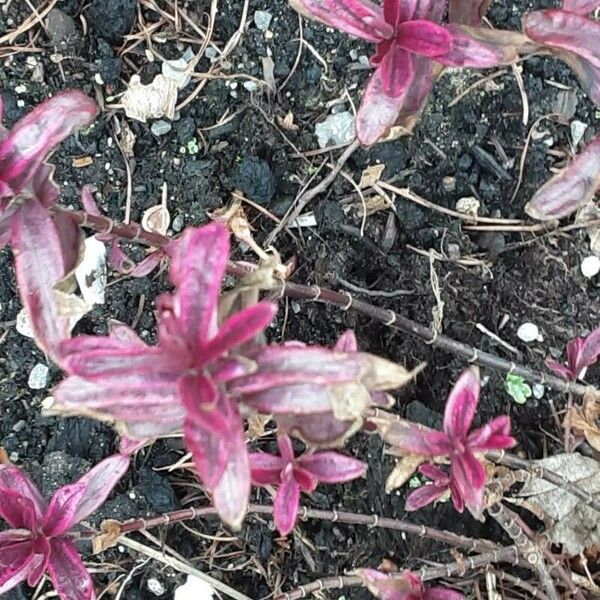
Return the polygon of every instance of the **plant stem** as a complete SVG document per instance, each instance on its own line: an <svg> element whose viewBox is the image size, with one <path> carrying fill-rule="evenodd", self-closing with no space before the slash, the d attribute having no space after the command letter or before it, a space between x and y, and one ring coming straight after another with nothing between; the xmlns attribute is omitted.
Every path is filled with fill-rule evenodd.
<svg viewBox="0 0 600 600"><path fill-rule="evenodd" d="M536 571L544 588L549 600L559 600L559 596L546 565L543 554L539 547L529 538L514 518L511 512L499 502L488 508L488 513L506 532L519 550L520 554L524 556L529 566L532 570Z"/></svg>
<svg viewBox="0 0 600 600"><path fill-rule="evenodd" d="M543 479L552 483L563 490L575 496L581 500L587 505L599 512L600 512L600 500L595 498L593 494L587 491L575 483L570 481L561 475L542 466L532 461L515 456L502 451L489 451L484 455L490 460L513 468L526 470L534 476Z"/></svg>
<svg viewBox="0 0 600 600"><path fill-rule="evenodd" d="M423 569L417 573L423 582L450 576L457 573L463 574L466 570L470 570L485 566L493 562L506 562L516 557L516 550L514 546L496 552L483 554L465 559L439 567ZM362 577L354 575L320 579L314 582L299 587L275 598L275 600L298 600L306 597L310 594L328 589L341 589L345 587L365 586ZM389 577L394 579L394 574ZM402 577L399 573L397 577Z"/></svg>
<svg viewBox="0 0 600 600"><path fill-rule="evenodd" d="M500 552L503 548L490 541L462 536L454 533L420 525L397 519L341 511L312 509L301 505L298 512L300 520L316 519L342 523L352 525L362 525L375 528L382 528L396 531L400 531L423 538L435 540L455 547L459 547L472 552L495 551ZM127 522L118 524L118 531L115 527L112 531L118 535L123 535L173 523L204 517L218 516L214 507L204 507L196 508L192 507L147 519L137 519ZM255 514L272 515L273 507L266 505L250 504L248 508L248 514Z"/></svg>
<svg viewBox="0 0 600 600"><path fill-rule="evenodd" d="M471 363L477 363L497 370L515 374L530 382L546 385L558 391L580 396L590 392L598 393L595 388L564 380L552 375L533 371L523 366L489 353L485 352L436 332L389 309L380 308L369 303L355 298L347 292L339 292L315 286L308 286L282 281L278 296L311 301L315 301L336 306L345 311L352 309L371 318L378 320L388 326L419 338L426 343L466 359ZM56 214L67 215L83 227L88 227L98 232L109 233L130 241L156 247L163 247L170 243L170 238L154 233L145 231L139 224L132 223L127 225L116 222L105 216L91 215L83 211L74 211L59 205L54 205L51 210ZM230 261L226 270L234 276L242 277L250 272L249 268Z"/></svg>

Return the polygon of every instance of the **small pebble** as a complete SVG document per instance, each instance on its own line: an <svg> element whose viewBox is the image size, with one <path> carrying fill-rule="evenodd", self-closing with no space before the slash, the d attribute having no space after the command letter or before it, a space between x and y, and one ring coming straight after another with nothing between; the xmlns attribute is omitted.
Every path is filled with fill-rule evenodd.
<svg viewBox="0 0 600 600"><path fill-rule="evenodd" d="M21 431L25 428L27 424L25 420L19 420L13 425L12 429L15 433L19 433Z"/></svg>
<svg viewBox="0 0 600 600"><path fill-rule="evenodd" d="M538 399L538 400L542 398L544 396L545 390L544 386L542 384L536 383L532 385L532 391L534 398Z"/></svg>
<svg viewBox="0 0 600 600"><path fill-rule="evenodd" d="M159 120L152 123L151 128L150 127L152 133L157 136L161 136L166 134L170 132L172 128L172 124L163 120Z"/></svg>
<svg viewBox="0 0 600 600"><path fill-rule="evenodd" d="M183 215L179 214L173 219L172 228L174 232L178 233L183 229L184 223Z"/></svg>
<svg viewBox="0 0 600 600"><path fill-rule="evenodd" d="M522 341L526 343L530 343L537 340L540 334L539 329L535 324L529 322L525 322L519 327L517 331L517 337Z"/></svg>
<svg viewBox="0 0 600 600"><path fill-rule="evenodd" d="M600 258L594 255L584 258L581 264L581 271L584 277L589 278L595 277L600 271Z"/></svg>
<svg viewBox="0 0 600 600"><path fill-rule="evenodd" d="M29 375L28 382L29 388L34 389L43 389L47 386L48 382L49 369L48 366L42 363L39 363L34 366Z"/></svg>
<svg viewBox="0 0 600 600"><path fill-rule="evenodd" d="M460 249L459 245L454 243L450 243L447 247L447 253L448 257L452 260L458 260L460 257Z"/></svg>
<svg viewBox="0 0 600 600"><path fill-rule="evenodd" d="M208 47L205 52L205 57L212 60L216 58L218 54L217 50L216 49L212 47Z"/></svg>
<svg viewBox="0 0 600 600"><path fill-rule="evenodd" d="M478 199L474 197L461 197L456 203L456 211L466 215L477 216L480 207L480 203Z"/></svg>
<svg viewBox="0 0 600 600"><path fill-rule="evenodd" d="M315 133L317 137L319 147L324 148L330 145L337 145L349 142L354 138L355 132L355 121L354 116L349 110L341 113L330 115L321 123L316 124L315 129Z"/></svg>
<svg viewBox="0 0 600 600"><path fill-rule="evenodd" d="M258 83L252 80L248 80L243 83L243 87L248 91L252 93L257 91L259 86L258 87Z"/></svg>
<svg viewBox="0 0 600 600"><path fill-rule="evenodd" d="M272 20L272 14L266 11L258 10L254 12L254 21L258 29L262 31L268 30Z"/></svg>
<svg viewBox="0 0 600 600"><path fill-rule="evenodd" d="M155 577L152 577L147 580L147 586L149 591L156 596L160 596L165 595L166 589L163 583Z"/></svg>
<svg viewBox="0 0 600 600"><path fill-rule="evenodd" d="M589 125L577 120L573 120L570 125L571 135L574 147L578 146L582 139Z"/></svg>

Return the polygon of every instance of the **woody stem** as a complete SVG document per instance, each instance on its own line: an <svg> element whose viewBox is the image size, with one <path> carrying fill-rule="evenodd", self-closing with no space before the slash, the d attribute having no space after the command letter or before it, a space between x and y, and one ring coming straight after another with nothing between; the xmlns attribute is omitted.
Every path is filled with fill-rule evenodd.
<svg viewBox="0 0 600 600"><path fill-rule="evenodd" d="M374 528L381 528L403 532L423 538L428 538L473 552L495 551L499 552L503 548L490 541L463 536L450 532L415 524L402 520L371 515L341 511L312 509L301 506L298 513L301 520L315 519L336 522L353 525L362 525ZM174 523L204 517L217 516L216 508L212 507L193 507L146 519L137 519L123 523L110 523L116 527L110 531L112 535L124 535ZM274 507L266 505L250 504L248 508L248 514L255 514L272 515Z"/></svg>

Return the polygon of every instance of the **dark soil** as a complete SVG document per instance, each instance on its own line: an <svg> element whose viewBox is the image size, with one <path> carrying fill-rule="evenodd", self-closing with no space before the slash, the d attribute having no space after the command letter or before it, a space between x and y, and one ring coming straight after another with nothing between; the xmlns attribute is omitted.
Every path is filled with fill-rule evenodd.
<svg viewBox="0 0 600 600"><path fill-rule="evenodd" d="M409 295L372 300L425 324L431 322L435 302L428 259L408 246L466 257L479 255L486 263L467 267L453 261L434 263L444 307L444 334L514 360L514 356L475 328L479 322L519 349L522 363L543 370L546 355L559 356L566 342L600 324L599 279L585 279L580 272L581 259L590 253L587 237L579 231L537 238L514 233L479 236L462 228L461 222L397 198L397 234L386 252L381 249L389 210L367 217L364 237L360 237L361 209L340 210L340 201L355 192L343 178L338 178L326 195L313 203L318 226L275 240L283 260L298 256L297 282L340 288L339 278L370 290L411 290ZM168 205L175 231L207 221L209 212L228 203L235 188L280 217L326 155L300 160L295 153L317 148L313 126L328 114L327 103L341 98L349 109L345 89L356 103L368 74L349 53L369 54L368 46L312 23L304 23L304 37L327 63L328 72L312 52L304 49L298 67L281 93L247 92L240 78L234 90L226 79L211 80L162 137L151 134L150 125L127 119L135 137L132 220L159 202L164 181L168 187ZM449 71L441 77L413 136L356 152L345 168L358 179L366 166L384 163L384 176L441 206L453 208L460 197L477 196L481 203L480 214L521 219L525 202L561 162L547 150L571 152L569 127L545 120L546 137L531 140L519 195L510 203L525 137L536 118L554 112L566 85L576 106L570 117L588 124L585 141L600 130L594 111L567 67L555 60L535 57L521 63L530 109L529 125L523 126L521 95L511 71L478 88L449 109L448 103L478 77L473 71ZM217 544L177 526L162 531L161 540L202 569L255 599L268 597L278 580L284 591L324 575L339 574L358 566L377 566L384 557L401 567L418 565L418 559L451 560L439 546L384 531L317 522L300 523L297 535L281 541L266 521L251 517L234 539ZM160 71L160 62L149 63L142 44L121 58L122 33L139 31L134 0L59 0L51 32L35 27L34 53L18 52L3 58L0 77L6 124L11 124L52 92L74 85L95 97L121 94L135 69L147 83ZM0 252L0 446L38 480L48 494L116 450L118 440L108 427L85 419L59 419L40 416L40 404L62 376L55 367L46 390L29 390L28 376L35 363L48 363L32 342L15 331L14 321L20 308L9 249ZM363 317L314 304L290 301L269 334L271 341L295 339L331 345L345 328L356 329L362 348L413 367L424 360L429 364L417 383L398 394L396 410L429 424L438 421L451 383L465 365L464 361ZM81 185L93 184L106 214L122 220L126 193L126 174L122 155L114 142L114 114L123 123L123 111L104 110L93 128L67 140L52 156L65 204L77 206ZM161 469L178 461L184 453L180 440L165 440L142 452L97 519L153 515L206 499L188 473ZM272 53L277 86L290 74L297 53L298 19L285 0L253 0L244 35L230 60L230 72L263 78L261 59ZM378 438L358 434L349 450L370 463L367 481L320 489L304 502L311 506L404 517L404 491L387 496L383 484L394 463ZM483 421L503 412L512 416L520 450L530 458L562 450L561 436L549 407L550 400L560 411L566 398L550 390L520 407L504 392L503 375L484 370L489 380L483 391L478 418ZM148 340L154 336L153 298L168 285L164 273L139 280L124 277L108 287L106 304L84 317L76 331L105 333L109 317L130 323L142 305L136 328ZM448 504L417 512L411 519L460 532L503 540L497 529L456 515ZM146 583L156 577L170 590L184 579L152 561L134 574L123 598L154 598ZM141 557L114 549L89 561L114 566L95 576L101 589L139 564ZM222 46L238 28L243 2L231 0L218 16L213 39ZM498 1L489 13L497 28L518 29L521 14L534 5ZM163 43L155 46L167 58L179 58L187 44L176 41L186 34L163 25ZM26 3L13 0L7 14L0 12L0 36L30 15ZM528 320L538 325L544 341L525 345L516 336L517 327ZM260 243L275 224L253 208L246 208ZM272 40L255 26L252 16L257 9L272 13ZM210 2L178 2L198 24ZM218 535L220 526L213 520L191 525L206 534ZM73 168L73 157L93 156L92 166ZM196 137L200 151L194 155L180 153ZM283 129L280 122L291 111L296 129ZM141 8L146 24L157 21L157 13ZM31 597L25 588L5 596L12 599ZM588 373L590 383L600 383L599 368ZM195 70L206 73L211 63L203 58ZM250 252L237 248L239 258L255 259ZM254 492L253 500L270 501L263 492ZM79 16L84 15L89 29L84 36ZM361 600L369 595L353 591L348 597ZM22 36L14 42L25 48L29 38ZM92 83L99 73L106 85Z"/></svg>

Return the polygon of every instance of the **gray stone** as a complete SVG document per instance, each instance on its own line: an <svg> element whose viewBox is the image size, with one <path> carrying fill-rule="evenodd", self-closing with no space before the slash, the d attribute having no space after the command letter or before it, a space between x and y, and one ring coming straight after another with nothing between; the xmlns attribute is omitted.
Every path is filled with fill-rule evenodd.
<svg viewBox="0 0 600 600"><path fill-rule="evenodd" d="M271 23L272 19L272 14L266 11L258 10L254 12L254 21L258 29L262 31L266 31L269 27Z"/></svg>
<svg viewBox="0 0 600 600"><path fill-rule="evenodd" d="M324 148L330 145L337 145L351 142L355 135L355 122L354 115L348 111L329 116L322 123L318 123L315 127L315 133L317 137L319 147Z"/></svg>
<svg viewBox="0 0 600 600"><path fill-rule="evenodd" d="M151 127L151 131L154 135L159 136L165 135L170 132L172 128L172 124L163 120L159 120L152 123Z"/></svg>

